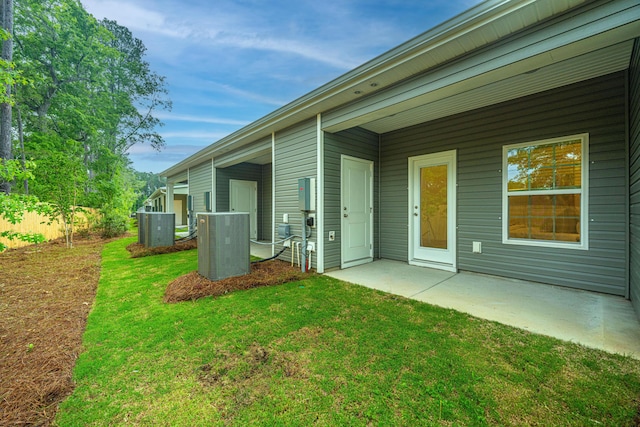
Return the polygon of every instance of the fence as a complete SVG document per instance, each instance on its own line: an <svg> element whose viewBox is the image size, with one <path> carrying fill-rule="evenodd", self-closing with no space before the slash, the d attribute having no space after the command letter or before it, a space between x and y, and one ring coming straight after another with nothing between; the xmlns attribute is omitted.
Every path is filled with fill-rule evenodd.
<svg viewBox="0 0 640 427"><path fill-rule="evenodd" d="M0 232L8 230L23 233L38 233L43 235L47 241L55 239L60 237L64 237L64 231L61 220L54 221L50 224L46 224L50 221L48 217L31 212L25 212L22 222L14 225L0 217ZM75 216L76 222L74 229L75 232L88 227L88 216L93 215L92 210L87 210L87 213L77 211ZM29 245L30 243L17 240L9 240L4 238L0 238L0 242L4 244L9 248L16 248Z"/></svg>

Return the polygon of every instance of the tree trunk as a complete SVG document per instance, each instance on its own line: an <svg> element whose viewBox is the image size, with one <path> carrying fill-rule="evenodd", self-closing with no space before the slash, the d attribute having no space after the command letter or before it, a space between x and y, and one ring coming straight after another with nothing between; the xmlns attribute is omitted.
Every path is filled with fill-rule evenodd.
<svg viewBox="0 0 640 427"><path fill-rule="evenodd" d="M26 157L24 143L24 138L23 125L22 121L21 112L19 108L17 108L17 115L16 120L17 118L18 134L18 138L20 146L21 154L22 167L26 170ZM24 178L24 191L27 196L29 193L29 186L28 179Z"/></svg>
<svg viewBox="0 0 640 427"><path fill-rule="evenodd" d="M12 159L12 139L11 141L12 108L10 102L0 104L0 158L3 161ZM13 0L1 0L2 8L2 26L12 37L13 33ZM13 58L13 44L11 39L2 41L2 59L10 63ZM11 182L0 181L0 191L9 194L11 189ZM4 89L8 99L11 94L11 85L6 85Z"/></svg>

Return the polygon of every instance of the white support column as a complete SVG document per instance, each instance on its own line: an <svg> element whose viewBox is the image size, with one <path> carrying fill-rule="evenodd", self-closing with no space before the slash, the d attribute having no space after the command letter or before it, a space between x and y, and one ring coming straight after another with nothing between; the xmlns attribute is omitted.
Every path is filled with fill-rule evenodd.
<svg viewBox="0 0 640 427"><path fill-rule="evenodd" d="M211 212L217 212L217 201L216 182L217 184L216 168L214 165L214 160L212 157L211 162L212 175L211 180Z"/></svg>
<svg viewBox="0 0 640 427"><path fill-rule="evenodd" d="M316 268L318 273L324 273L324 212L325 208L324 201L324 133L322 129L322 119L321 114L317 114L317 177L316 182L317 188L316 225L317 229L316 260L317 265Z"/></svg>
<svg viewBox="0 0 640 427"><path fill-rule="evenodd" d="M171 213L174 212L174 207L173 203L174 197L174 183L172 182L167 181L166 187L165 202L165 212Z"/></svg>
<svg viewBox="0 0 640 427"><path fill-rule="evenodd" d="M272 242L276 241L277 232L276 211L276 187L275 170L276 166L275 155L275 143L276 141L275 136L275 132L272 132L271 150L272 152L272 168L271 166L272 174L272 196L271 194L272 200ZM276 255L275 254L275 245L272 246L272 256Z"/></svg>

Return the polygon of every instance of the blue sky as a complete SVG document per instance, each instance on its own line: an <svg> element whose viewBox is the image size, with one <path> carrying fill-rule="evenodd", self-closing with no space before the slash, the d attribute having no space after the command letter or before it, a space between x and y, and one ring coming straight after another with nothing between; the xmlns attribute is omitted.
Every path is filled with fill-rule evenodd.
<svg viewBox="0 0 640 427"><path fill-rule="evenodd" d="M147 60L156 74L165 75L173 110L156 114L166 124L157 130L165 138L166 146L160 153L146 145L137 145L130 150L130 158L136 171L161 172L197 151L373 58L477 4L481 0L431 0L415 1L393 0L151 0L81 0L86 9L98 19L109 18L130 29L147 47Z"/></svg>

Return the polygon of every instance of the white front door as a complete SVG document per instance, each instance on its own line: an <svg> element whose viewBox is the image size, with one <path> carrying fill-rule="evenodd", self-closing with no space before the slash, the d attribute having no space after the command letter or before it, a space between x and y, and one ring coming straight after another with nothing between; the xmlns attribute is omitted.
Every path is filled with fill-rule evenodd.
<svg viewBox="0 0 640 427"><path fill-rule="evenodd" d="M341 228L342 232L341 241L341 267L345 268L373 261L373 162L343 155L341 169Z"/></svg>
<svg viewBox="0 0 640 427"><path fill-rule="evenodd" d="M409 158L409 263L452 271L456 271L456 150Z"/></svg>
<svg viewBox="0 0 640 427"><path fill-rule="evenodd" d="M257 181L232 180L230 182L230 208L231 212L245 212L250 214L250 233L251 239L257 239Z"/></svg>

